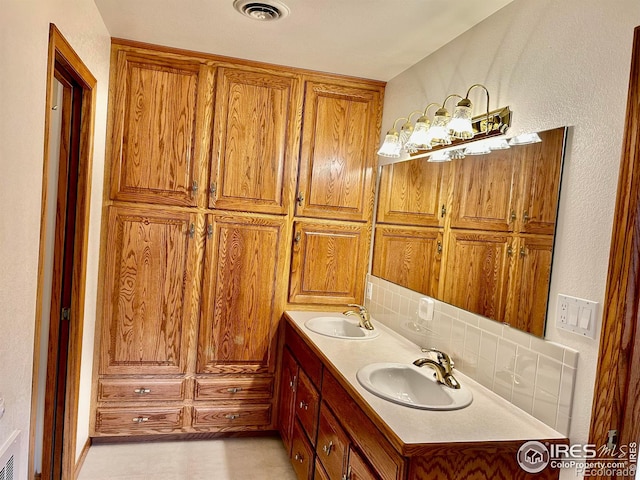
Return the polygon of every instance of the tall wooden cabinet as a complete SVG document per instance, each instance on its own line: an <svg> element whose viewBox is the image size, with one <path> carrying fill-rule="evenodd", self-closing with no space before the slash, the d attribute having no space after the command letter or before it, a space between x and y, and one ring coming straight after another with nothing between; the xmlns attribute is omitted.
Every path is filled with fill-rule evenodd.
<svg viewBox="0 0 640 480"><path fill-rule="evenodd" d="M371 231L375 156L384 84L195 53L119 41L112 46L107 177L105 207L108 217L103 230L102 287L103 292L92 436L144 435L275 430L277 415L275 404L279 321L288 301L298 304L342 304L362 301Z"/></svg>

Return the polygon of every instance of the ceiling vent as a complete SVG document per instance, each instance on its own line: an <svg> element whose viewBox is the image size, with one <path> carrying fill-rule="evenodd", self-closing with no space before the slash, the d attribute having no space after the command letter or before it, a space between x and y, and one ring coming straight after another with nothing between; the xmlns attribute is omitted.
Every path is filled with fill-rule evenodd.
<svg viewBox="0 0 640 480"><path fill-rule="evenodd" d="M235 0L233 5L235 9L244 15L255 20L264 21L274 21L286 17L289 13L288 7L281 2L276 0L267 0L258 2L250 0Z"/></svg>

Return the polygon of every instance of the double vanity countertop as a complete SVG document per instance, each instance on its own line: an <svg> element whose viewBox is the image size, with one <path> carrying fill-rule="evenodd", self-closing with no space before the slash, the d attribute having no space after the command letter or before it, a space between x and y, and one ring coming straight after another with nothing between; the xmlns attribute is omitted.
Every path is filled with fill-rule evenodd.
<svg viewBox="0 0 640 480"><path fill-rule="evenodd" d="M437 411L416 409L385 400L369 392L358 382L356 375L359 369L367 364L385 362L410 364L417 359L426 356L419 347L379 322L372 319L375 329L381 330L379 336L364 340L354 340L334 338L316 333L306 328L304 323L313 318L321 316L327 317L334 316L344 318L342 314L336 312L300 311L286 311L290 323L324 362L343 386L358 402L368 414L378 418L376 424L402 452L410 455L412 450L426 445L459 443L466 444L484 444L499 442L523 442L529 440L548 440L554 442L566 442L566 437L458 371L454 370L455 377L463 387L469 388L473 395L473 402L468 406L459 410Z"/></svg>

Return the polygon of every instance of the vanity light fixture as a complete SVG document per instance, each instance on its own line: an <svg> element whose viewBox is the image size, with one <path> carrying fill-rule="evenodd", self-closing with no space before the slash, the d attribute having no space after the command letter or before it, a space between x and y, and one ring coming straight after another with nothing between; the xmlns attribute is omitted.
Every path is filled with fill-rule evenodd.
<svg viewBox="0 0 640 480"><path fill-rule="evenodd" d="M527 133L512 137L508 142L510 146L521 145L525 145L535 143L539 143L542 141L537 133Z"/></svg>
<svg viewBox="0 0 640 480"><path fill-rule="evenodd" d="M415 111L407 116L395 120L393 128L389 130L378 152L379 156L402 160L419 156L427 156L428 150L447 148L469 143L478 139L485 139L505 134L511 123L511 112L508 106L490 111L490 95L488 90L483 84L474 84L468 88L465 98L457 94L449 94L442 103L429 103L423 111ZM480 115L473 116L473 106L468 97L474 88L482 88L486 94L486 111ZM446 108L446 104L453 96L459 99L452 116ZM508 148L507 142L503 138L499 143L491 144L490 149L495 150ZM428 110L433 106L439 107L435 113L432 122L429 121ZM410 119L417 113L421 114L414 125ZM396 129L400 120L404 122L400 132ZM479 151L471 148L470 152Z"/></svg>

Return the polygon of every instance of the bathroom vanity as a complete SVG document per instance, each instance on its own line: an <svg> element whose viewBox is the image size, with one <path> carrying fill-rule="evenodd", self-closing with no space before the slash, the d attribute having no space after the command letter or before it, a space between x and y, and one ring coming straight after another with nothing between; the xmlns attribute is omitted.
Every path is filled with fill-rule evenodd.
<svg viewBox="0 0 640 480"><path fill-rule="evenodd" d="M415 345L379 323L374 324L380 335L362 340L342 339L316 333L304 326L314 316L340 316L340 313L285 312L282 332L284 344L280 382L279 429L299 479L485 479L554 479L559 477L559 471L549 467L534 475L525 472L517 463L517 452L525 441L534 440L549 443L569 443L564 436L457 371L455 375L462 386L472 392L473 402L464 408L444 411L424 410L397 404L372 394L359 383L356 376L359 369L372 363L385 362L410 363L426 355Z"/></svg>

